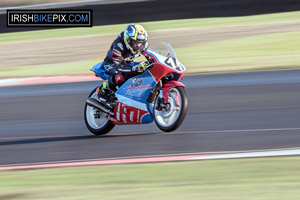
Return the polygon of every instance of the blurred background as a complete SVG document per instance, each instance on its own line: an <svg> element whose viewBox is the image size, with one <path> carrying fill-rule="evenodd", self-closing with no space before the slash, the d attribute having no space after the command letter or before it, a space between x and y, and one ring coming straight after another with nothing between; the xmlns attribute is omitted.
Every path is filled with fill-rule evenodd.
<svg viewBox="0 0 300 200"><path fill-rule="evenodd" d="M0 167L7 166L79 161L160 155L204 154L292 149L299 149L300 131L300 0L89 0L85 1L63 0L0 0ZM246 159L121 165L63 168L36 170L0 171L0 199L173 199L245 200L249 199L300 199L299 156L293 157ZM107 136L96 137L86 129L83 119L83 110L87 96L95 87L101 84L101 80L95 79L90 67L103 60L112 42L128 23L139 23L148 30L150 44L167 41L173 46L179 59L187 68L187 74L182 81L186 86L189 102L189 110L185 120L178 130L171 133L162 133L154 124L116 127ZM6 9L93 9L93 27L83 28L49 28L7 27Z"/></svg>
<svg viewBox="0 0 300 200"><path fill-rule="evenodd" d="M220 0L182 1L178 0L170 1L140 1L136 0L130 1L115 0L109 1L91 1L75 4L65 4L60 1L18 1L1 1L0 48L1 52L0 59L1 78L10 77L43 76L71 74L89 74L87 67L103 59L111 43L121 31L123 31L128 23L140 23L145 26L149 33L150 45L157 42L168 41L175 47L179 58L188 66L188 72L238 71L251 69L292 68L298 67L299 59L298 53L299 33L299 12L292 12L300 9L299 1L293 0L266 0L262 1L256 0L251 1L245 0L237 1L233 0L225 1ZM30 9L93 9L93 28L67 28L58 29L6 27L6 16L5 7L21 6L39 4L48 4L55 3L50 5L34 7Z"/></svg>

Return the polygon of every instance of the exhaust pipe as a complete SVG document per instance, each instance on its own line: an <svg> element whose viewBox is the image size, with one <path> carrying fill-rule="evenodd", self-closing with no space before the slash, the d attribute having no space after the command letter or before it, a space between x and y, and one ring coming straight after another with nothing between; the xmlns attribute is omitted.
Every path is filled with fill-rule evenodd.
<svg viewBox="0 0 300 200"><path fill-rule="evenodd" d="M88 105L98 109L103 112L112 116L114 116L114 112L112 112L112 111L108 109L97 101L97 100L91 97L89 97L86 101L86 102Z"/></svg>

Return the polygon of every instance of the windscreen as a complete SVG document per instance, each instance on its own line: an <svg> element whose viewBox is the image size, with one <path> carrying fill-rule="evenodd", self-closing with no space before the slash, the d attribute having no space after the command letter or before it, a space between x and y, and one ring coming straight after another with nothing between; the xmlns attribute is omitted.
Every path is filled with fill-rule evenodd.
<svg viewBox="0 0 300 200"><path fill-rule="evenodd" d="M169 57L176 58L176 54L172 47L171 46L168 42L160 42L162 43L158 43L150 47L150 49L151 49L166 57Z"/></svg>
<svg viewBox="0 0 300 200"><path fill-rule="evenodd" d="M158 43L150 47L150 51L151 50L163 56L160 61L166 65L180 72L185 71L186 69L178 60L175 52L171 45L167 42L160 42L162 43Z"/></svg>

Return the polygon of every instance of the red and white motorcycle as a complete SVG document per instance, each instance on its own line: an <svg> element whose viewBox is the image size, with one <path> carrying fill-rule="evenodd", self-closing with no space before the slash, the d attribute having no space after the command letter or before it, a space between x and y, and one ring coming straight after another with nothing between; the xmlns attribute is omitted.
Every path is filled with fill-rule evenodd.
<svg viewBox="0 0 300 200"><path fill-rule="evenodd" d="M147 58L147 65L144 72L127 80L115 93L117 100L108 104L110 105L104 105L95 99L96 93L96 87L91 93L86 102L84 115L87 128L95 135L103 135L108 133L115 125L138 124L146 124L154 121L160 130L168 132L172 131L179 127L183 121L186 115L188 106L188 102L184 84L179 81L186 72L186 68L179 62L173 49L169 43L166 42L155 45L142 54ZM101 64L95 65L92 69L99 77L106 77L101 70Z"/></svg>

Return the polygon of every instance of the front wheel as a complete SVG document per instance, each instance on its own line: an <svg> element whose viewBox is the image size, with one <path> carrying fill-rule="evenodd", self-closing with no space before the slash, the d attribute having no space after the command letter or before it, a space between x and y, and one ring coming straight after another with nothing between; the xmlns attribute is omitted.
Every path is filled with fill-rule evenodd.
<svg viewBox="0 0 300 200"><path fill-rule="evenodd" d="M107 114L103 113L103 112L98 110L98 109L88 105L87 106L87 102L85 106L84 115L85 123L90 132L91 132L96 135L102 135L106 134L115 126L111 121L106 118ZM95 97L96 95L96 89L98 88L95 88L91 93L89 96L90 97Z"/></svg>
<svg viewBox="0 0 300 200"><path fill-rule="evenodd" d="M188 102L187 98L186 93L183 87L174 87L176 88L171 88L168 93L168 102L165 107L160 108L159 103L159 95L156 97L154 109L154 118L155 122L159 129L163 131L168 132L172 131L176 129L180 126L184 119L186 115L188 106Z"/></svg>

